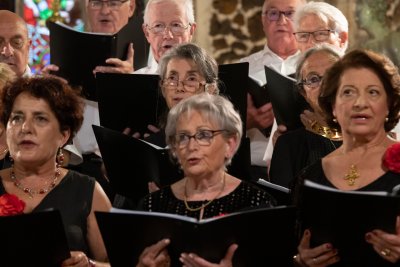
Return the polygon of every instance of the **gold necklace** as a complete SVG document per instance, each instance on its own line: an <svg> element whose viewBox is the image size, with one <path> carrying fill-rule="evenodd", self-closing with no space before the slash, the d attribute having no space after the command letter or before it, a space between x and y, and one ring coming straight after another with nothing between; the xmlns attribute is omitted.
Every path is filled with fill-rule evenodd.
<svg viewBox="0 0 400 267"><path fill-rule="evenodd" d="M325 126L320 125L317 121L314 121L311 125L311 130L315 133L322 136L327 138L331 140L339 141L342 140L342 137L340 132L336 129Z"/></svg>
<svg viewBox="0 0 400 267"><path fill-rule="evenodd" d="M13 183L16 187L25 193L29 195L29 198L33 198L34 195L40 194L44 194L48 192L54 188L58 179L60 175L60 169L58 165L57 166L55 174L55 175L52 181L48 187L39 189L36 190L28 187L24 187L18 179L16 178L14 170L14 166L11 167L11 171L10 176Z"/></svg>
<svg viewBox="0 0 400 267"><path fill-rule="evenodd" d="M360 177L360 173L359 175L357 167L355 164L351 164L350 167L348 174L347 172L344 179L348 181L347 182L349 186L353 186L355 184L355 180Z"/></svg>
<svg viewBox="0 0 400 267"><path fill-rule="evenodd" d="M225 176L226 172L224 172L224 174L221 180L222 184L220 191L215 195L216 196L204 204L196 208L193 208L188 205L187 198L187 191L186 187L187 183L187 179L186 177L184 188L184 203L187 210L194 212L203 209L213 202L223 191L225 187Z"/></svg>
<svg viewBox="0 0 400 267"><path fill-rule="evenodd" d="M355 180L359 178L360 176L358 169L356 164L351 164L349 168L349 171L345 174L344 178L347 182L349 186L353 186L355 184ZM367 150L372 148L375 147L379 147L385 140L384 138L382 141L375 145L368 147ZM362 157L362 156L366 156L362 154L361 159ZM341 152L344 154L344 151ZM360 162L359 160L358 164Z"/></svg>

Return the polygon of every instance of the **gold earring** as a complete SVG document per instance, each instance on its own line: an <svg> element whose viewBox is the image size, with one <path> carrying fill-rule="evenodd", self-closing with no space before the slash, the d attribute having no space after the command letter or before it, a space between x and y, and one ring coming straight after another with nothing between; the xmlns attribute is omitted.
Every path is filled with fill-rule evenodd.
<svg viewBox="0 0 400 267"><path fill-rule="evenodd" d="M389 118L387 116L385 119L385 122L388 122L389 120Z"/></svg>
<svg viewBox="0 0 400 267"><path fill-rule="evenodd" d="M337 123L337 119L335 118L332 119L333 122Z"/></svg>
<svg viewBox="0 0 400 267"><path fill-rule="evenodd" d="M59 167L63 166L64 160L65 158L63 153L63 149L60 147L58 150L56 160L58 167Z"/></svg>

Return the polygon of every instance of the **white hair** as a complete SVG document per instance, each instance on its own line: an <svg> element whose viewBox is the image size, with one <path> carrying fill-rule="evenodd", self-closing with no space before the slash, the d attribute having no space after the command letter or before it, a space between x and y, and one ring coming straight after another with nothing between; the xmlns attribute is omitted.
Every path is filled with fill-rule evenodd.
<svg viewBox="0 0 400 267"><path fill-rule="evenodd" d="M148 14L149 12L149 7L151 4L163 2L170 2L175 3L179 6L183 5L185 10L186 10L187 19L190 24L194 24L195 22L193 5L193 1L191 0L149 0L146 5L144 12L144 24L148 24L149 22Z"/></svg>
<svg viewBox="0 0 400 267"><path fill-rule="evenodd" d="M343 32L348 33L348 20L340 10L334 6L324 2L317 2L311 1L302 6L295 12L294 19L294 26L296 31L298 31L299 25L303 18L309 15L315 15L324 21L328 22L330 29L335 31L339 34ZM348 46L348 40L347 39L343 48L344 52Z"/></svg>

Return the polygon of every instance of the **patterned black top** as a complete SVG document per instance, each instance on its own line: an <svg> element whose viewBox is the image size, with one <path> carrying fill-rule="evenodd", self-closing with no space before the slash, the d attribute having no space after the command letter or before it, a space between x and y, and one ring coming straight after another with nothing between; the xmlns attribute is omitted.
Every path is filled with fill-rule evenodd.
<svg viewBox="0 0 400 267"><path fill-rule="evenodd" d="M206 206L204 210L203 219L209 218L238 211L244 209L259 207L271 207L275 205L275 200L266 192L256 186L242 180L241 182L234 191L227 195L216 199ZM170 213L187 216L195 218L199 218L200 214L200 211L190 211L186 208L183 200L176 198L172 191L170 185L163 188L146 196L139 206L139 209L149 211ZM203 201L188 201L188 205L192 208L196 208L208 202L208 199Z"/></svg>

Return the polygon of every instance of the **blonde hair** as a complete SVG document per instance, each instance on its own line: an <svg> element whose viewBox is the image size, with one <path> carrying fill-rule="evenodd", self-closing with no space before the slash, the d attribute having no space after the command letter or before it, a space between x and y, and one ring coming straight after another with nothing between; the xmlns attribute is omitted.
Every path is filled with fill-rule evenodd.
<svg viewBox="0 0 400 267"><path fill-rule="evenodd" d="M5 86L8 83L14 81L17 77L13 70L12 70L10 66L5 63L0 62L0 90L2 90Z"/></svg>

